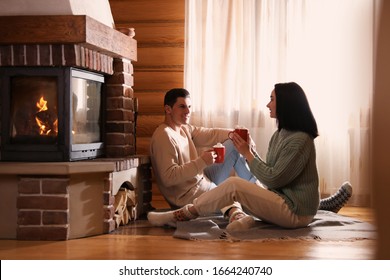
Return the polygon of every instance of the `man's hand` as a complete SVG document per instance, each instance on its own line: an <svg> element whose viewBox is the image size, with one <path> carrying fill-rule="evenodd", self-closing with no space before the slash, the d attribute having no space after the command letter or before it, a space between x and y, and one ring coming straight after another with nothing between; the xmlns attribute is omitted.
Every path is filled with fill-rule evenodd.
<svg viewBox="0 0 390 280"><path fill-rule="evenodd" d="M203 151L201 155L201 158L204 160L207 165L210 165L214 163L217 156L217 155L214 151L214 150L210 149L212 150Z"/></svg>

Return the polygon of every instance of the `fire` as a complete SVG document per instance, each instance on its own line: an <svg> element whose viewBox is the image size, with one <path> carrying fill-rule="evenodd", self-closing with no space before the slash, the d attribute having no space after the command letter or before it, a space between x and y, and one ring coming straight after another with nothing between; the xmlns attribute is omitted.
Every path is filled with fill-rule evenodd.
<svg viewBox="0 0 390 280"><path fill-rule="evenodd" d="M36 122L39 128L39 134L42 135L57 135L58 131L58 119L53 120L48 108L47 104L48 102L44 99L43 95L37 103L36 104L36 108L37 106L38 110L35 117Z"/></svg>
<svg viewBox="0 0 390 280"><path fill-rule="evenodd" d="M39 101L39 102L36 103L36 105L39 110L38 112L44 111L48 110L47 103L46 99L45 101L43 97L44 96L42 96Z"/></svg>

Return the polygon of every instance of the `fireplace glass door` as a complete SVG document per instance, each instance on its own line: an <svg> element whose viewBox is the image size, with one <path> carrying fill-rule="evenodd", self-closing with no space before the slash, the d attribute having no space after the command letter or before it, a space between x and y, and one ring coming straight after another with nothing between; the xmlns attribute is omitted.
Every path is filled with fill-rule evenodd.
<svg viewBox="0 0 390 280"><path fill-rule="evenodd" d="M56 144L58 132L58 111L57 106L58 102L57 89L57 77L43 76L36 76L32 77L24 76L11 77L11 95L10 118L10 143L15 144Z"/></svg>
<svg viewBox="0 0 390 280"><path fill-rule="evenodd" d="M73 118L72 129L72 144L81 144L99 142L101 141L100 120L100 110L101 106L100 101L101 83L96 82L75 77L72 77L72 100L73 98L72 107Z"/></svg>
<svg viewBox="0 0 390 280"><path fill-rule="evenodd" d="M0 67L1 115L1 160L6 161L71 161L96 158L104 154L103 136L102 97L102 89L104 82L104 76L99 74L69 67L64 68L58 67Z"/></svg>
<svg viewBox="0 0 390 280"><path fill-rule="evenodd" d="M72 70L71 87L71 117L72 121L71 128L71 152L74 157L93 157L98 150L100 156L103 146L101 126L102 128L102 106L101 102L103 78L87 72Z"/></svg>

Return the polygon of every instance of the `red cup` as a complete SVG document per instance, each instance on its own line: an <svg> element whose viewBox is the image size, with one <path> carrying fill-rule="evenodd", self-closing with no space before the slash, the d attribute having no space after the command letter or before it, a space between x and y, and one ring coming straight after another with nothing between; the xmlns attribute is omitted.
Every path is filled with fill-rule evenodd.
<svg viewBox="0 0 390 280"><path fill-rule="evenodd" d="M225 152L225 147L222 145L215 145L213 148L214 152L218 155L217 156L215 160L215 163L220 163L224 162Z"/></svg>
<svg viewBox="0 0 390 280"><path fill-rule="evenodd" d="M248 142L248 129L244 128L237 128L233 131L231 131L228 133L228 137L231 138L231 136L230 135L234 133L234 132L238 134L241 138L247 142Z"/></svg>

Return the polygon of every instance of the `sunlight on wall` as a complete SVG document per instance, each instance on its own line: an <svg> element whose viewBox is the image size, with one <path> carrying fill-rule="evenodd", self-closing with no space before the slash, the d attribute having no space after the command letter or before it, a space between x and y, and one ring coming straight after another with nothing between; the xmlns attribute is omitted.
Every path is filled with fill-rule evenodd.
<svg viewBox="0 0 390 280"><path fill-rule="evenodd" d="M236 124L244 125L249 128L261 156L265 156L270 138L276 127L275 122L269 119L269 112L266 106L275 83L294 81L302 86L307 95L318 124L320 136L316 140L318 169L320 174L320 187L322 193L334 193L343 181L350 180L354 188L353 202L362 206L370 202L370 181L368 169L372 90L373 86L374 1L358 0L330 0L325 2L318 0L297 0L293 1L187 1L186 24L185 86L191 93L194 109L192 123L200 125L218 127L232 127Z"/></svg>
<svg viewBox="0 0 390 280"><path fill-rule="evenodd" d="M307 93L319 125L320 135L317 142L318 164L324 190L331 184L330 192L335 191L338 183L349 179L354 187L355 193L360 194L360 198L355 196L356 203L369 204L367 196L370 192L369 186L369 143L371 103L373 87L373 58L374 34L373 1L354 1L354 6L348 1L327 1L326 9L322 3L309 1L309 12L307 34L309 40L302 40L306 43L301 55L289 56L294 58L301 57L307 57L299 74L290 71L294 76L291 80L300 80ZM298 60L291 65L299 65Z"/></svg>

